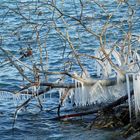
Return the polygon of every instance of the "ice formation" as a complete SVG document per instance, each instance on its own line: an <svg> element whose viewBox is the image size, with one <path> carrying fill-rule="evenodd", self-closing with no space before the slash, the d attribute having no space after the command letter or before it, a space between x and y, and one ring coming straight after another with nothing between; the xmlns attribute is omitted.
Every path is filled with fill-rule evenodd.
<svg viewBox="0 0 140 140"><path fill-rule="evenodd" d="M130 91L131 93L130 88L130 81L129 76L130 75L126 74L126 81L127 87L128 99L129 111L130 121L131 123L131 117L132 119L131 115L132 111L131 110L132 105L131 104L131 98Z"/></svg>
<svg viewBox="0 0 140 140"><path fill-rule="evenodd" d="M126 84L121 81L117 84L113 86L102 86L101 82L103 81L98 80L95 84L89 85L83 82L75 80L75 82L76 88L70 91L72 92L68 95L70 95L72 104L74 104L77 106L84 106L94 104L99 104L111 102L121 97L122 96L127 94L126 85ZM96 68L97 76L104 78L109 78L113 73L113 69L111 65L107 59L103 62L98 60L96 60L95 64ZM114 59L115 63L119 66L123 65L122 64L120 57L118 52L114 50L112 52L110 49L106 49L106 52L108 55L111 52L111 54L110 54L109 58ZM98 50L95 52L95 56L100 58L104 58L103 53ZM87 76L83 76L81 77L87 81L92 81L90 76L86 77ZM115 76L119 78L117 79L122 79L121 75L118 73L117 72Z"/></svg>
<svg viewBox="0 0 140 140"><path fill-rule="evenodd" d="M140 113L140 72L136 74L133 74L133 81L134 95L135 109L136 117L138 117L138 113Z"/></svg>
<svg viewBox="0 0 140 140"><path fill-rule="evenodd" d="M96 73L98 77L102 76L102 78L111 76L113 74L112 71L115 70L111 65L108 60L107 58L104 62L103 60L103 62L97 59L95 63L96 71ZM119 53L115 50L112 51L111 49L105 49L106 53L109 54L109 58L114 61L114 63L120 67L122 66L121 58ZM99 58L103 58L105 57L103 53L101 51L97 50L96 52L95 50L95 56Z"/></svg>
<svg viewBox="0 0 140 140"><path fill-rule="evenodd" d="M126 74L127 89L128 93L128 102L129 106L130 120L131 121L132 104L132 100L130 94L130 93L132 89L129 88L131 88L130 81L129 77L134 77L132 78L133 80L133 86L134 96L135 112L136 118L137 118L140 112L140 71L139 67L140 57L138 53L137 54L137 50L136 49L133 53L132 58L131 57L132 63L130 60L130 64L131 64L129 67L128 72L129 70L128 74Z"/></svg>
<svg viewBox="0 0 140 140"><path fill-rule="evenodd" d="M110 103L127 94L126 85L125 83L119 83L113 86L102 86L100 80L95 83L96 84L90 85L89 85L85 83L75 80L76 88L70 90L68 95L66 99L66 100L70 100L72 105L79 106L83 107L81 106L95 105L99 105L103 104ZM62 90L60 90L60 95L61 97L64 93L64 89ZM89 78L85 79L88 80L88 79Z"/></svg>
<svg viewBox="0 0 140 140"><path fill-rule="evenodd" d="M66 97L65 101L70 100L70 103L73 105L81 107L82 106L95 105L99 105L103 104L110 103L127 94L126 85L127 84L122 82L120 83L115 84L117 85L109 86L102 86L102 80L98 80L95 82L93 82L93 80L87 72L86 73L88 74L82 74L82 77L86 83L85 82L74 79L75 84L75 88L70 90ZM63 94L64 96L65 89L60 89L59 92L60 100ZM78 76L80 75L76 74L74 75Z"/></svg>
<svg viewBox="0 0 140 140"><path fill-rule="evenodd" d="M13 94L12 93L7 91L1 90L0 93L0 100L11 100L13 96Z"/></svg>
<svg viewBox="0 0 140 140"><path fill-rule="evenodd" d="M97 60L95 63L97 76L98 76L104 79L105 78L110 78L111 76L112 75L117 78L117 82L115 85L109 86L102 85L102 80L97 80L97 82L93 83L92 82L93 79L89 75L82 75L82 77L87 83L74 79L75 84L75 88L70 90L66 97L65 101L70 100L71 105L79 106L79 107L91 105L99 105L109 103L114 101L118 99L123 96L128 94L128 100L129 106L130 118L131 120L131 115L132 109L131 111L132 104L132 100L130 94L131 93L133 87L134 91L135 111L137 116L140 111L140 96L139 92L140 90L140 72L138 73L139 68L138 63L139 61L140 63L140 58L139 54L135 51L134 51L133 55L129 58L123 54L125 56L120 56L120 55L117 51L113 50L111 53L110 57L117 66L122 68L126 73L126 77L125 78L125 74L123 74L115 70L108 61L107 59L103 62ZM103 54L98 51L98 52L95 53L96 57L98 57L103 58ZM60 91L60 98L64 93L64 89L63 89L61 90ZM130 77L133 73L133 86L132 83L132 79L130 82L129 75ZM109 55L110 51L108 48L106 51L107 55L108 53ZM88 84L91 82L93 84ZM79 76L78 74L75 76ZM125 81L126 78L126 82Z"/></svg>

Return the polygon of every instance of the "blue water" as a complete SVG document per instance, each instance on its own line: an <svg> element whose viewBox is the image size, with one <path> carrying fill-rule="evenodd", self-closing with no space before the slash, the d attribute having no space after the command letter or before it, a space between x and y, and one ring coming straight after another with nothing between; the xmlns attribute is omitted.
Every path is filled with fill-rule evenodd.
<svg viewBox="0 0 140 140"><path fill-rule="evenodd" d="M33 50L33 58L22 60L30 66L34 63L39 64L39 45L36 36L36 30L38 30L40 37L39 39L43 49L43 60L45 60L45 49L48 53L48 67L49 71L63 71L64 67L63 63L71 62L73 65L72 70L80 71L80 69L71 53L69 46L58 33L53 29L53 16L59 16L55 14L53 15L46 3L48 0L19 0L0 0L0 36L2 36L2 46L6 49L10 50L17 58L20 57L19 51L21 47L26 48L30 46ZM0 100L0 139L5 140L17 139L18 140L66 140L107 140L120 139L118 134L111 130L100 130L98 129L88 130L86 126L90 120L84 120L83 122L81 117L76 121L52 121L51 118L57 116L56 109L49 112L39 110L35 105L35 101L32 102L27 110L21 110L18 114L14 128L12 130L12 126L14 118L14 113L16 109L13 99L4 100ZM67 16L63 18L68 22L70 26L64 24L62 20L58 18L56 22L57 27L64 33L67 27L72 42L78 52L94 55L94 50L99 47L99 41L91 34L85 31L84 28L79 25L72 19ZM5 61L5 56L0 50L0 89L18 90L23 83L23 79L15 69ZM102 9L92 1L84 0L83 22L86 26L91 28L94 32L99 33L107 18ZM119 25L126 33L128 30L128 25L127 20L129 19L128 6L125 4L121 4L117 9L118 3L113 0L100 0L100 3L103 3L106 11L114 14L109 22L115 25ZM80 16L80 2L77 0L65 0L65 2L59 0L55 3L66 14L79 18ZM140 33L140 1L132 0L129 3L135 11L132 22L132 26L131 30L132 34L139 35ZM124 36L123 32L117 28L114 27L107 30L106 39L106 43L111 44L116 40L121 41ZM57 106L58 102L58 91L51 91L51 100L48 96L45 103L43 103L44 110L47 110ZM82 58L81 61L84 67L89 71L91 75L94 75L94 60ZM49 80L52 82L56 80L60 76L51 76ZM26 71L27 75L33 78L30 72ZM46 62L47 61L43 61L45 66ZM135 46L139 45L135 42ZM68 112L62 112L65 114Z"/></svg>

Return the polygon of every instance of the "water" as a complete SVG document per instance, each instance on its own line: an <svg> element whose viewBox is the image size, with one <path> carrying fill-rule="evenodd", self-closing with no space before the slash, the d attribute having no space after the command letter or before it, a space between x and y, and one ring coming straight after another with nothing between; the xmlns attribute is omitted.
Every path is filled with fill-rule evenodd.
<svg viewBox="0 0 140 140"><path fill-rule="evenodd" d="M43 55L43 63L48 65L47 69L50 71L63 71L64 69L68 69L69 66L64 66L63 63L67 63L69 62L73 64L72 70L81 71L77 63L77 62L71 54L72 51L59 34L54 30L53 17L58 15L53 15L51 11L45 3L48 0L38 1L21 0L21 4L19 0L2 0L0 3L0 34L2 37L2 45L4 48L10 50L18 59L20 56L19 52L21 47L23 48L32 47L33 51L33 58L22 60L30 66L34 63L39 64L40 57L39 56L39 41L42 45ZM108 140L119 139L118 133L110 130L100 130L96 129L90 130L87 129L84 121L80 118L76 121L52 121L51 118L57 116L56 110L48 112L39 110L36 106L36 101L32 101L29 108L27 110L23 110L19 112L15 125L14 130L12 128L13 118L16 108L13 100L0 100L0 135L2 140L9 140L14 139L21 140L25 139L34 140L58 140L62 139L75 140ZM65 19L71 26L65 25L61 19L56 20L57 27L64 33L67 27L70 35L70 38L73 44L79 53L94 54L94 50L99 47L99 41L91 34L86 32L83 27L79 25L72 19L66 16ZM5 56L0 52L0 89L18 90L23 84L23 79L15 69L5 60ZM99 33L107 18L102 9L93 2L83 1L85 5L83 13L83 23L97 33ZM108 1L102 0L100 2L104 4L108 13L115 11L110 23L118 25L122 21L121 27L124 31L128 31L128 26L127 20L130 18L126 4L122 4L117 9L118 3L111 0ZM65 2L56 1L59 8L61 8L66 14L80 18L80 4L78 0L65 0ZM140 5L139 1L130 1L131 6L135 9L135 15L133 18L132 28L131 30L132 34L139 35L140 30L139 25L140 21L139 14L140 16L140 11L139 7ZM114 40L118 40L121 41L124 35L121 30L119 30L115 27L108 29L106 36L108 44L113 44ZM43 104L45 110L50 109L57 106L58 102L58 91L51 91L52 96L50 100L49 95ZM93 69L94 65L94 60L84 58L81 61L84 67L89 71L91 75L94 75L95 70ZM60 76L50 76L49 80L53 82ZM31 79L33 78L32 73L26 69L25 71ZM46 54L44 53L47 49L48 55L48 62L45 61ZM37 42L36 31L39 31L39 39ZM135 43L136 47L139 43ZM68 112L61 112L65 114ZM20 7L20 12L18 7ZM88 121L89 117L86 121Z"/></svg>
<svg viewBox="0 0 140 140"><path fill-rule="evenodd" d="M1 102L0 109L1 114L0 115L0 120L1 124L0 135L2 140L12 140L10 139L19 140L60 140L60 139L64 140L68 139L69 140L80 140L78 139L87 140L85 139L92 140L108 140L117 139L116 136L118 137L118 134L111 131L94 129L95 130L88 130L86 126L80 118L76 121L66 121L68 120L62 121L52 121L49 119L55 116L56 116L56 112L52 111L48 113L44 112L43 111L39 113L34 111L33 113L33 106L32 105L32 109L27 111L21 111L18 115L18 117L16 121L14 129L12 129L13 117L15 109L16 108L12 106L14 105L8 101L6 102ZM55 103L52 100L51 104ZM45 105L49 107L49 104Z"/></svg>

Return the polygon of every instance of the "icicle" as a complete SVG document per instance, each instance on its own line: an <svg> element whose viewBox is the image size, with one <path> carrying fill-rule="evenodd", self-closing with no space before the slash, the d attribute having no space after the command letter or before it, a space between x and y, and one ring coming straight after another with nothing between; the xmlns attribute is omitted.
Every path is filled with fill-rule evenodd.
<svg viewBox="0 0 140 140"><path fill-rule="evenodd" d="M130 89L129 76L130 75L126 74L126 79L127 87L128 97L129 111L130 121L130 123L132 119L131 114L132 110L131 112L131 100Z"/></svg>
<svg viewBox="0 0 140 140"><path fill-rule="evenodd" d="M69 91L68 97L71 102L70 102L73 107L74 104L74 97L73 99L74 95L74 91L75 90L71 89Z"/></svg>
<svg viewBox="0 0 140 140"><path fill-rule="evenodd" d="M26 99L28 99L29 98L28 89L26 91Z"/></svg>
<svg viewBox="0 0 140 140"><path fill-rule="evenodd" d="M43 102L46 102L46 94L45 93L41 96L43 96Z"/></svg>
<svg viewBox="0 0 140 140"><path fill-rule="evenodd" d="M140 113L140 72L138 73L133 75L133 82L134 94L135 108L136 119L138 116L139 111Z"/></svg>
<svg viewBox="0 0 140 140"><path fill-rule="evenodd" d="M35 90L36 88L35 93L36 96L34 97L37 99L38 98L38 94L39 92L40 86L36 86Z"/></svg>
<svg viewBox="0 0 140 140"><path fill-rule="evenodd" d="M15 93L17 94L13 94L13 97L14 105L17 106L20 99L19 93Z"/></svg>
<svg viewBox="0 0 140 140"><path fill-rule="evenodd" d="M60 88L59 91L59 99L62 99L60 98L64 95L65 89L64 88Z"/></svg>
<svg viewBox="0 0 140 140"><path fill-rule="evenodd" d="M14 93L13 95L13 100L15 107L16 105L16 99Z"/></svg>
<svg viewBox="0 0 140 140"><path fill-rule="evenodd" d="M32 86L32 96L36 95L37 88L35 87L37 86Z"/></svg>

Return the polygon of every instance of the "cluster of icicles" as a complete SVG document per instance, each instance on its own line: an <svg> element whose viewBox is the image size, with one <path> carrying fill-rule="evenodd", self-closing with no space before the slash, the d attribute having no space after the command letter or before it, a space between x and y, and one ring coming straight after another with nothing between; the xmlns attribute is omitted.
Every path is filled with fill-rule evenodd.
<svg viewBox="0 0 140 140"><path fill-rule="evenodd" d="M126 83L119 83L115 85L111 86L102 86L102 82L103 81L99 80L94 84L88 84L77 80L73 80L75 81L75 87L74 89L70 89L67 97L65 101L66 105L68 100L68 103L70 100L71 105L79 107L87 106L92 105L97 105L106 104L110 103L127 94ZM61 89L59 92L60 98L64 95L65 91L65 89ZM91 82L91 78L89 77L83 77L86 81L90 80Z"/></svg>
<svg viewBox="0 0 140 140"><path fill-rule="evenodd" d="M23 91L27 94L24 94L20 92L14 93L10 91L2 90L0 92L0 100L5 101L13 100L13 101L15 105L16 106L20 104L18 103L22 103L27 100L32 96L36 95L35 97L39 98L41 102L46 102L46 95L45 93L39 96L37 96L40 89L40 87L33 86L31 87L28 89L27 89ZM30 94L27 93L31 92L30 93Z"/></svg>
<svg viewBox="0 0 140 140"><path fill-rule="evenodd" d="M124 63L125 59L125 57L122 58L118 52L114 50L111 54L110 57L114 62L117 66L125 70L126 72L124 76L124 80L122 82L122 77L119 72L112 68L112 67L108 60L106 60L103 62L101 62L97 60L95 63L96 71L96 75L102 79L107 79L114 77L116 77L117 81L115 85L106 86L102 86L102 80L98 80L93 84L88 84L75 79L74 80L75 84L75 88L74 89L70 89L69 92L66 97L63 105L68 104L68 101L72 106L81 107L82 107L90 105L102 105L107 104L116 100L123 96L128 94L129 99L128 99L130 115L131 118L131 113L132 101L130 96L130 92L134 89L134 100L136 117L140 111L140 70L139 66L140 58L139 53L138 55L137 50L133 52L133 55L127 59L127 65ZM88 75L82 74L82 78L87 81L92 82L93 79L87 74ZM60 100L65 91L65 89L61 89L60 92ZM95 55L101 58L103 54L98 51ZM111 49L107 49L106 52L109 53ZM134 63L131 65L132 61Z"/></svg>

